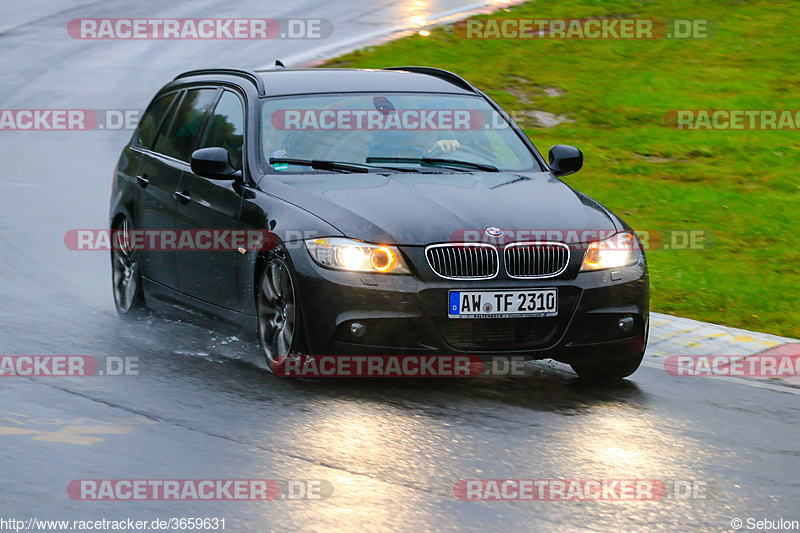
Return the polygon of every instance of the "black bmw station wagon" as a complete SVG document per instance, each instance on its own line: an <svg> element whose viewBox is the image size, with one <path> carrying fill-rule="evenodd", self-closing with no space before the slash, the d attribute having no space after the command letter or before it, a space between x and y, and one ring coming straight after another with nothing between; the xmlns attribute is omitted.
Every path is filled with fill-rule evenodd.
<svg viewBox="0 0 800 533"><path fill-rule="evenodd" d="M231 323L255 333L268 363L280 362L290 354L366 354L520 356L532 359L550 358L570 364L579 375L603 379L627 377L639 367L646 346L649 318L648 270L640 242L630 227L602 205L561 181L582 167L583 153L567 145L553 146L546 161L511 118L479 89L452 73L428 67L400 67L381 70L277 68L258 72L240 69L196 70L179 75L156 94L117 164L111 198L110 227L124 238L112 254L113 293L120 316L177 307L214 320ZM194 247L132 246L134 231L183 231L198 237ZM214 246L213 232L257 231L270 234L269 246Z"/></svg>

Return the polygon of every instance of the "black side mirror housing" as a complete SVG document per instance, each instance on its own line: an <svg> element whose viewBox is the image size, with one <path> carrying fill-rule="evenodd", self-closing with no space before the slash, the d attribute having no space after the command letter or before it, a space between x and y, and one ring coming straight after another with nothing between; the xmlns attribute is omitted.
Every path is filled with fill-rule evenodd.
<svg viewBox="0 0 800 533"><path fill-rule="evenodd" d="M549 167L552 173L558 176L566 176L574 173L581 169L583 164L583 153L578 149L568 145L554 145L549 152Z"/></svg>
<svg viewBox="0 0 800 533"><path fill-rule="evenodd" d="M211 179L218 180L236 180L240 178L242 174L233 167L230 160L230 154L226 149L219 147L211 147L195 150L191 156L191 169L194 174Z"/></svg>

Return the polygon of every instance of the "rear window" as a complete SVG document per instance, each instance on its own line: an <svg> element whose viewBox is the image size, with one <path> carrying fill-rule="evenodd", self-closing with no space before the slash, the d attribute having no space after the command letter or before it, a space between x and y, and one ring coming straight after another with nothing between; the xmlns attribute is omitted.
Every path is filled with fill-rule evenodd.
<svg viewBox="0 0 800 533"><path fill-rule="evenodd" d="M198 136L201 130L207 114L216 97L217 89L194 89L187 91L176 112L168 132L162 127L154 146L155 151L186 162L190 160L191 154L198 140Z"/></svg>
<svg viewBox="0 0 800 533"><path fill-rule="evenodd" d="M137 144L146 148L152 148L157 133L166 115L178 93L173 93L162 97L154 101L146 112L140 123L136 143Z"/></svg>

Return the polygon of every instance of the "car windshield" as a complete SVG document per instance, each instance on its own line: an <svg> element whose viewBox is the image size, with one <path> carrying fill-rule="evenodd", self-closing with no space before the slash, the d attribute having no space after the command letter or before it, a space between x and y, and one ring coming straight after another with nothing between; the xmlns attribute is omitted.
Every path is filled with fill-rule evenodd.
<svg viewBox="0 0 800 533"><path fill-rule="evenodd" d="M463 171L484 168L518 171L539 168L530 150L504 119L483 97L420 93L348 93L265 98L262 105L262 145L265 158L275 172L310 172L310 166L291 165L274 160L284 158L299 160L319 160L385 167L407 168L424 166ZM460 167L449 162L463 162Z"/></svg>

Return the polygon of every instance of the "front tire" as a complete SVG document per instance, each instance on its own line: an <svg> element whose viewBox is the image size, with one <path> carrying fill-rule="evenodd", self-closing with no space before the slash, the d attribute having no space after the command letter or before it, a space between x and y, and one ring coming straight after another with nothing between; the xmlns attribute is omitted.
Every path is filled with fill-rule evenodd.
<svg viewBox="0 0 800 533"><path fill-rule="evenodd" d="M293 272L288 263L280 257L274 256L267 263L261 275L257 291L258 339L271 372L274 365L281 365L288 355L297 350L301 342L301 318Z"/></svg>

